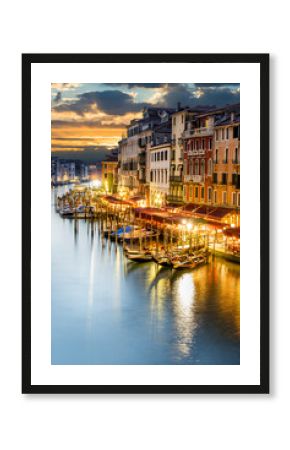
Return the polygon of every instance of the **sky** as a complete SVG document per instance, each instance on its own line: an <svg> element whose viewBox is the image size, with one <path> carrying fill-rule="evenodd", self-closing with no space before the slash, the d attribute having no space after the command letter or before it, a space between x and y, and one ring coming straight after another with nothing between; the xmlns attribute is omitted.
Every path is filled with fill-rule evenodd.
<svg viewBox="0 0 290 450"><path fill-rule="evenodd" d="M183 106L188 106L192 107L200 105L214 107L237 103L240 101L240 89L239 84L199 83L180 83L176 84L158 83L143 84L139 83L115 84L77 83L52 83L51 93L52 117L51 127L52 135L51 145L53 154L70 157L78 158L92 162L99 161L115 147L120 139L126 132L126 127L132 119L141 118L143 108L147 106L176 108L178 102Z"/></svg>

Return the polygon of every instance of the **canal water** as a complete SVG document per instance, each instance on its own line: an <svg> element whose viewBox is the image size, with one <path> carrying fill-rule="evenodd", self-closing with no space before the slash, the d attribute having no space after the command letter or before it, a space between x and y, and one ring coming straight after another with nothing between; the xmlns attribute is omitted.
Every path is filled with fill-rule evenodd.
<svg viewBox="0 0 290 450"><path fill-rule="evenodd" d="M63 219L57 214L54 207L55 195L60 195L62 188L54 188L52 192L52 318L52 364L228 364L239 364L240 358L240 280L239 265L217 258L209 264L192 271L180 271L162 268L153 262L141 264L130 262L124 257L121 245L101 238L98 221Z"/></svg>

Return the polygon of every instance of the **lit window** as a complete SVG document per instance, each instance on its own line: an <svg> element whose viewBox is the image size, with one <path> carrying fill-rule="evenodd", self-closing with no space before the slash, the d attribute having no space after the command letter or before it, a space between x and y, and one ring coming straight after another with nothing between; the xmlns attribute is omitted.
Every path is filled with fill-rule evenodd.
<svg viewBox="0 0 290 450"><path fill-rule="evenodd" d="M224 206L225 205L227 204L227 192L225 191L223 191L222 196Z"/></svg>

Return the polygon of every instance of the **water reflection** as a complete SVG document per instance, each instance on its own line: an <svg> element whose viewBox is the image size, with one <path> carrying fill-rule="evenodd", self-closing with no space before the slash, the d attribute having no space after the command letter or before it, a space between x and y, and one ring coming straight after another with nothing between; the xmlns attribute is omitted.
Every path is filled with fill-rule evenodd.
<svg viewBox="0 0 290 450"><path fill-rule="evenodd" d="M195 287L193 273L183 273L180 278L176 282L176 286L174 290L173 307L175 315L177 338L178 343L177 347L181 357L189 355L191 347L193 344L193 338L197 325L195 318L194 301L195 303Z"/></svg>
<svg viewBox="0 0 290 450"><path fill-rule="evenodd" d="M62 219L52 207L52 364L239 364L239 279L239 266L219 259L194 271L179 271L161 267L152 262L141 264L128 261L123 255L122 245L102 239L98 223L93 221Z"/></svg>

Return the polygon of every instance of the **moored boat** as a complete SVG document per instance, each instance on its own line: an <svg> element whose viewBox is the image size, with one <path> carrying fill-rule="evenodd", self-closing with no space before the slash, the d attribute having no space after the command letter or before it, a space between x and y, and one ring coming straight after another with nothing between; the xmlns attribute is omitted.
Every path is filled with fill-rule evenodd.
<svg viewBox="0 0 290 450"><path fill-rule="evenodd" d="M129 260L135 262L145 262L152 261L152 256L150 253L140 252L138 253L130 253L126 255Z"/></svg>
<svg viewBox="0 0 290 450"><path fill-rule="evenodd" d="M74 215L75 211L73 208L67 207L65 207L59 211L61 216L66 217L72 217Z"/></svg>
<svg viewBox="0 0 290 450"><path fill-rule="evenodd" d="M189 257L183 260L180 260L173 263L173 268L176 269L194 269L198 267L199 266L206 264L207 260L204 256L196 256L194 257Z"/></svg>

